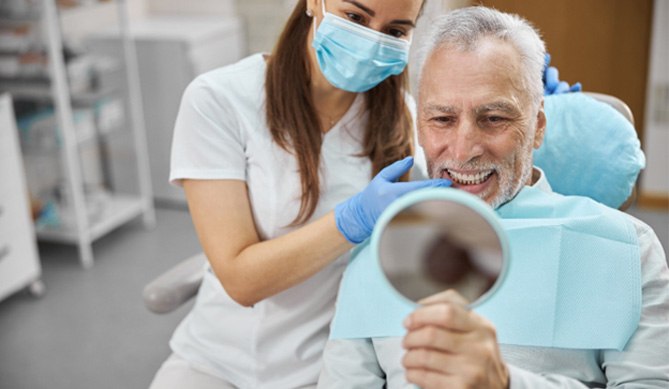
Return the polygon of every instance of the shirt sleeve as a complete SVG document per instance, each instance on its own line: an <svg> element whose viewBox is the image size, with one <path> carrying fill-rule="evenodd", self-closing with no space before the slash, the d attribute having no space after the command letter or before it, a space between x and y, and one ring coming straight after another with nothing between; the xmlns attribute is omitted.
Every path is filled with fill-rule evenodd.
<svg viewBox="0 0 669 389"><path fill-rule="evenodd" d="M386 387L386 379L377 359L372 339L344 339L328 340L322 359L322 367L318 382L317 389L333 389L337 388L358 389L381 389Z"/></svg>
<svg viewBox="0 0 669 389"><path fill-rule="evenodd" d="M623 351L608 350L603 352L603 368L606 373L610 387L620 387L634 383L635 387L652 388L669 388L669 272L664 251L655 233L645 224L640 227L639 240L642 270L642 299L643 305L638 329L632 337Z"/></svg>
<svg viewBox="0 0 669 389"><path fill-rule="evenodd" d="M245 180L245 140L234 107L223 92L221 86L214 85L216 80L208 79L200 76L187 87L184 93L175 125L171 154L170 184L181 186L181 179L230 179Z"/></svg>
<svg viewBox="0 0 669 389"><path fill-rule="evenodd" d="M639 326L623 351L605 350L600 352L601 366L606 376L608 388L624 388L629 387L651 389L669 388L669 271L666 260L666 256L656 235L648 226L642 225L639 234L639 241L642 272L642 298L643 304ZM589 388L586 384L563 375L555 374L539 374L530 372L515 366L510 366L510 389L550 388Z"/></svg>

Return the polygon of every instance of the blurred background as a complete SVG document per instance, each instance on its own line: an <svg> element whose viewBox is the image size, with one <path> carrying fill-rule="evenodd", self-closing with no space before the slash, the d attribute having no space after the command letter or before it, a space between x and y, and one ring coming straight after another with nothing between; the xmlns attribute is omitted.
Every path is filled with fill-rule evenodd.
<svg viewBox="0 0 669 389"><path fill-rule="evenodd" d="M142 304L142 288L161 273L200 251L181 190L167 185L172 129L183 90L196 75L236 61L255 52L270 52L296 0L0 0L0 273L0 389L31 388L144 388L169 352L168 341L173 330L190 309L190 303L167 315L151 314ZM614 95L629 104L647 160L630 213L652 225L667 251L669 240L669 0L563 0L541 1L501 0L428 0L413 39L416 44L434 16L465 5L482 4L524 16L541 31L562 80L583 83L584 90Z"/></svg>

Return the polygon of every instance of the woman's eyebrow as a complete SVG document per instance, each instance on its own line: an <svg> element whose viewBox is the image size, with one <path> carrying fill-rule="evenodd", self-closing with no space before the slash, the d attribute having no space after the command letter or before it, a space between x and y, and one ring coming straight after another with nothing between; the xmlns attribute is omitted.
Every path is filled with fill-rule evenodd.
<svg viewBox="0 0 669 389"><path fill-rule="evenodd" d="M406 19L397 19L392 21L391 21L390 25L391 24L408 25L415 28L415 23L410 20Z"/></svg>
<svg viewBox="0 0 669 389"><path fill-rule="evenodd" d="M369 16L374 17L376 14L376 12L368 7L354 0L342 0L345 2L353 5L357 7L369 15ZM397 19L390 22L390 24L408 25L412 27L415 27L415 23L413 21L406 19Z"/></svg>
<svg viewBox="0 0 669 389"><path fill-rule="evenodd" d="M377 13L373 10L365 6L354 0L343 0L343 1L351 4L359 8L370 16L374 17L376 14Z"/></svg>

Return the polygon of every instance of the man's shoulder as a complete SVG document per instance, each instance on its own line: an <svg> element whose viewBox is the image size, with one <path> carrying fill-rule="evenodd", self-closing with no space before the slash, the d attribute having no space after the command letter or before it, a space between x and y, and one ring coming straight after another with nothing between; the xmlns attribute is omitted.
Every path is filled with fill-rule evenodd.
<svg viewBox="0 0 669 389"><path fill-rule="evenodd" d="M645 236L649 234L655 234L654 230L646 223L635 216L623 211L618 211L632 224L633 224L638 236Z"/></svg>

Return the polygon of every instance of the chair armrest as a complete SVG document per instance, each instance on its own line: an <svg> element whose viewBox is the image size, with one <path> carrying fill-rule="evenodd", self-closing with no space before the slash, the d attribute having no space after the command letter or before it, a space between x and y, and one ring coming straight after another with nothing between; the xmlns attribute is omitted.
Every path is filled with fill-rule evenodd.
<svg viewBox="0 0 669 389"><path fill-rule="evenodd" d="M207 260L203 252L185 260L167 271L151 282L144 288L143 295L144 304L151 312L162 314L171 312L193 297L197 292L204 276L205 264Z"/></svg>

